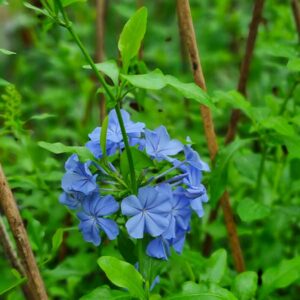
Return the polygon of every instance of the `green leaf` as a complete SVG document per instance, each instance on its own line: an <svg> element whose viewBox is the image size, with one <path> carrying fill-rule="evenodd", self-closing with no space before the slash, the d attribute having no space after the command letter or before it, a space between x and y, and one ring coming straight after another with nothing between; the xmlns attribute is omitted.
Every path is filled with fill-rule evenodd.
<svg viewBox="0 0 300 300"><path fill-rule="evenodd" d="M276 289L283 288L287 287L300 278L300 255L292 259L282 261L279 265L268 269L263 273L262 278L262 286L260 295L260 299L266 299L266 296Z"/></svg>
<svg viewBox="0 0 300 300"><path fill-rule="evenodd" d="M42 9L32 5L29 3L25 2L24 4L25 8L26 6L27 8L32 10L38 14L46 15L47 17L52 18L46 9Z"/></svg>
<svg viewBox="0 0 300 300"><path fill-rule="evenodd" d="M260 203L258 203L251 199L247 199L240 200L239 204L238 205L237 212L242 221L246 222L250 222L266 218L270 213L270 209L264 205Z"/></svg>
<svg viewBox="0 0 300 300"><path fill-rule="evenodd" d="M153 161L143 152L139 150L134 147L130 147L133 158L134 166L135 170L138 174L142 169L153 166ZM120 161L121 160L120 166L121 172L121 173L125 180L129 179L128 178L129 172L129 168L127 154L126 150L124 150L121 155Z"/></svg>
<svg viewBox="0 0 300 300"><path fill-rule="evenodd" d="M147 9L144 7L142 7L128 20L123 29L120 36L118 44L118 48L121 54L124 69L126 74L131 59L137 55L141 45L144 36L146 31L147 19Z"/></svg>
<svg viewBox="0 0 300 300"><path fill-rule="evenodd" d="M257 288L258 281L258 277L257 273L250 271L246 272L244 272L239 274L235 277L232 288L233 293L236 295L239 300L250 300L255 298L255 296Z"/></svg>
<svg viewBox="0 0 300 300"><path fill-rule="evenodd" d="M63 7L66 7L77 2L86 2L86 0L61 0Z"/></svg>
<svg viewBox="0 0 300 300"><path fill-rule="evenodd" d="M299 72L300 70L300 58L296 57L297 58L291 58L288 62L287 66L288 70L295 72Z"/></svg>
<svg viewBox="0 0 300 300"><path fill-rule="evenodd" d="M55 114L43 113L44 114L35 115L31 116L29 120L43 120L56 117L56 115Z"/></svg>
<svg viewBox="0 0 300 300"><path fill-rule="evenodd" d="M219 286L215 284L210 284L208 288L205 284L199 284L192 282L186 282L183 286L183 291L179 294L168 297L167 296L167 300L199 300L197 299L206 300L237 300L237 299L229 290L222 288Z"/></svg>
<svg viewBox="0 0 300 300"><path fill-rule="evenodd" d="M64 229L60 228L59 229L58 228L52 238L52 253L55 253L59 248L63 240Z"/></svg>
<svg viewBox="0 0 300 300"><path fill-rule="evenodd" d="M57 154L68 153L75 153L81 158L84 160L93 159L93 157L91 153L86 147L76 146L67 146L63 144L58 142L56 143L50 143L42 141L39 141L38 144L41 148L45 149L50 152Z"/></svg>
<svg viewBox="0 0 300 300"><path fill-rule="evenodd" d="M279 134L285 136L292 137L296 136L296 134L294 128L289 124L287 119L281 116L274 116L266 119L261 122L261 125L267 129L272 129L278 133Z"/></svg>
<svg viewBox="0 0 300 300"><path fill-rule="evenodd" d="M224 192L227 184L227 171L228 165L231 159L236 152L241 148L246 146L252 139L246 139L242 140L236 140L224 148L220 150L218 154L217 154L215 166L210 176L210 191L211 189L210 197L210 202L214 207Z"/></svg>
<svg viewBox="0 0 300 300"><path fill-rule="evenodd" d="M95 289L89 293L80 298L79 300L98 300L102 299L109 300L116 300L114 299L123 300L127 300L131 299L131 296L126 292L112 290L107 286L102 286Z"/></svg>
<svg viewBox="0 0 300 300"><path fill-rule="evenodd" d="M0 48L0 52L3 54L8 55L13 55L17 53L10 51L6 49Z"/></svg>
<svg viewBox="0 0 300 300"><path fill-rule="evenodd" d="M6 86L12 84L6 80L2 78L0 78L0 86Z"/></svg>
<svg viewBox="0 0 300 300"><path fill-rule="evenodd" d="M244 96L237 91L234 90L226 92L220 91L215 92L215 98L220 102L224 101L225 102L231 105L232 108L241 110L242 111L249 117L252 119L253 114L252 111L252 107L250 102L246 100Z"/></svg>
<svg viewBox="0 0 300 300"><path fill-rule="evenodd" d="M213 108L214 106L209 96L198 86L194 83L184 83L179 80L175 77L170 75L166 75L165 78L166 84L170 86L175 89L185 97L185 98L194 100L201 104L202 104L208 107Z"/></svg>
<svg viewBox="0 0 300 300"><path fill-rule="evenodd" d="M225 250L223 249L219 249L211 255L207 262L206 269L205 278L210 281L213 282L218 283L221 281L225 274L227 267L227 254Z"/></svg>
<svg viewBox="0 0 300 300"><path fill-rule="evenodd" d="M95 64L97 69L109 77L113 82L116 87L118 85L119 75L119 69L116 62L114 60L111 60ZM83 68L86 69L91 69L91 66L89 65L84 65Z"/></svg>
<svg viewBox="0 0 300 300"><path fill-rule="evenodd" d="M120 75L124 78L134 86L140 88L154 90L158 90L163 88L166 86L164 74L158 69L155 69L155 70L149 73L136 75Z"/></svg>
<svg viewBox="0 0 300 300"><path fill-rule="evenodd" d="M102 125L100 137L100 142L103 158L105 159L107 155L106 146L107 136L107 132L109 120L108 114L104 119Z"/></svg>
<svg viewBox="0 0 300 300"><path fill-rule="evenodd" d="M113 257L107 256L102 256L97 261L101 269L103 270L110 281L117 286L122 288L126 288L132 296L132 297L136 297L140 299L144 299L145 295L143 287L143 278L141 274L130 264Z"/></svg>

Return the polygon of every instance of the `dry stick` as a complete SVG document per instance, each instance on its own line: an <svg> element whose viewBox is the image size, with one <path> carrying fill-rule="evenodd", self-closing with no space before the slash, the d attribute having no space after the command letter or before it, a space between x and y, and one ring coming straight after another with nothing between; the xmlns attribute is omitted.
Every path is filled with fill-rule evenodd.
<svg viewBox="0 0 300 300"><path fill-rule="evenodd" d="M264 0L256 0L254 6L252 15L252 19L249 28L249 32L246 44L246 48L244 57L241 66L240 73L237 90L245 96L246 94L246 89L249 73L250 65L253 55L254 48L258 30L262 15ZM235 137L237 125L240 117L240 111L235 109L232 112L230 121L225 139L225 145L226 145L233 141ZM212 244L212 235L207 234L204 240L203 252L206 256L211 252ZM209 223L212 223L217 217L218 206L210 213ZM229 197L224 193L221 198Z"/></svg>
<svg viewBox="0 0 300 300"><path fill-rule="evenodd" d="M36 263L23 222L18 209L11 190L10 189L1 165L0 163L0 203L5 215L6 215L8 221L15 240L19 257L20 257L21 263L24 269L24 273L28 280L28 286L31 292L32 300L46 300L48 299L43 281Z"/></svg>
<svg viewBox="0 0 300 300"><path fill-rule="evenodd" d="M298 0L292 0L291 3L293 13L297 29L299 41L300 41L300 6Z"/></svg>
<svg viewBox="0 0 300 300"><path fill-rule="evenodd" d="M103 61L105 56L104 45L105 24L106 4L106 0L96 0L96 50L95 61L98 63ZM102 123L106 115L106 105L105 101L104 94L100 94L100 103L99 107L100 111L100 121L102 125Z"/></svg>
<svg viewBox="0 0 300 300"><path fill-rule="evenodd" d="M24 270L24 269L19 260L16 254L10 239L8 232L7 232L5 224L4 224L2 216L0 214L0 243L7 258L10 263L11 266L15 269L24 277L26 276ZM25 299L31 300L33 297L28 285L26 283L21 286Z"/></svg>
<svg viewBox="0 0 300 300"><path fill-rule="evenodd" d="M195 34L191 14L189 2L188 0L177 0L177 9L179 17L179 25L182 31L187 46L193 70L194 79L197 85L206 91L206 86L199 57ZM236 270L239 272L245 271L244 261L242 252L237 234L236 227L229 199L229 195L226 191L225 196L220 201L223 209L226 227L228 232L229 240ZM213 163L218 150L218 146L210 109L202 104L200 108L203 120L205 133L211 160Z"/></svg>
<svg viewBox="0 0 300 300"><path fill-rule="evenodd" d="M240 75L237 89L241 94L246 95L246 89L249 73L250 65L252 58L259 25L261 20L263 7L264 3L264 0L256 0L255 2L251 21L247 41L245 54L243 59L240 71ZM225 140L225 144L230 143L235 138L237 125L240 117L240 110L234 109L231 114L231 118Z"/></svg>

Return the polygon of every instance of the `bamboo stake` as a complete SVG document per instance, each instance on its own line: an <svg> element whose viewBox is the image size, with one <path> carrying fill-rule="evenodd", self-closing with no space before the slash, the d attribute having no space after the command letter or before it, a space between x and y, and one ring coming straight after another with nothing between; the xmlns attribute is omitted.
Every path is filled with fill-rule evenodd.
<svg viewBox="0 0 300 300"><path fill-rule="evenodd" d="M255 45L256 37L257 39L258 28L261 20L264 3L264 0L256 0L254 6L252 15L252 19L249 27L249 31L246 44L246 48L243 60L241 65L239 78L237 90L246 97L246 90L251 62ZM227 132L225 139L225 145L231 143L234 139L236 134L236 130L240 117L240 110L234 109L231 114L230 122L228 127ZM212 244L212 238L208 233L204 240L204 244L203 251L206 256L210 253ZM217 213L218 207L216 207L211 213L209 220L209 223L212 223L217 217ZM221 198L228 197L224 193Z"/></svg>
<svg viewBox="0 0 300 300"><path fill-rule="evenodd" d="M16 254L10 239L8 232L7 232L5 224L4 224L2 216L0 214L0 243L2 246L4 253L9 261L11 266L15 269L24 277L26 276L25 273L24 269L19 260ZM25 298L29 300L33 298L33 297L30 290L28 285L26 283L21 286L21 287Z"/></svg>
<svg viewBox="0 0 300 300"><path fill-rule="evenodd" d="M250 24L249 32L246 45L246 49L244 57L241 66L239 80L237 90L246 97L246 88L248 80L249 74L250 65L253 55L253 53L257 36L258 28L261 20L264 2L264 0L256 0L254 6L251 23ZM234 140L236 134L236 130L240 117L240 110L234 109L232 112L230 121L225 140L225 145L228 144Z"/></svg>
<svg viewBox="0 0 300 300"><path fill-rule="evenodd" d="M95 61L98 63L103 61L104 59L105 53L104 46L105 24L106 2L106 0L96 0L96 50ZM100 112L100 121L102 125L102 123L106 115L106 106L105 99L103 94L100 94L100 102L99 106Z"/></svg>
<svg viewBox="0 0 300 300"><path fill-rule="evenodd" d="M44 285L43 281L38 268L29 242L28 236L18 209L11 190L10 189L1 165L0 163L0 203L3 210L7 218L15 240L19 257L20 257L21 263L24 269L24 273L28 280L28 286L30 290L32 296L31 300L46 300L48 299Z"/></svg>
<svg viewBox="0 0 300 300"><path fill-rule="evenodd" d="M192 65L193 73L196 84L204 90L206 90L206 86L199 55L191 14L189 2L188 0L177 0L177 9L179 17L179 25L183 34ZM238 272L241 272L245 270L244 261L242 252L237 234L236 227L229 199L229 194L226 192L220 201L223 211L230 244L234 261L235 267ZM201 105L200 109L203 120L205 133L206 137L211 160L213 163L218 150L218 146L211 113L210 109L208 107Z"/></svg>
<svg viewBox="0 0 300 300"><path fill-rule="evenodd" d="M300 40L300 6L298 0L292 0L291 2L292 10L296 26L298 34L299 42Z"/></svg>

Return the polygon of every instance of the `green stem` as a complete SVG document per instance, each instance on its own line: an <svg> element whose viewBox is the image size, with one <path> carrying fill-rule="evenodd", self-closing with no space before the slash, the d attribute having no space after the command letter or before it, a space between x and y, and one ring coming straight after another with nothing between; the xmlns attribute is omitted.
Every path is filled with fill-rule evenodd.
<svg viewBox="0 0 300 300"><path fill-rule="evenodd" d="M134 167L132 155L129 144L128 139L125 128L121 113L121 112L118 102L117 105L115 107L116 112L119 123L121 130L127 155L130 173L131 179L131 185L133 194L137 194L137 185Z"/></svg>
<svg viewBox="0 0 300 300"><path fill-rule="evenodd" d="M262 154L259 168L258 172L257 181L257 191L256 189L257 197L258 197L260 193L261 188L262 180L264 169L266 158L267 151L267 147L265 143L262 144L263 149L262 150Z"/></svg>
<svg viewBox="0 0 300 300"><path fill-rule="evenodd" d="M132 192L135 194L137 193L137 185L134 168L133 161L128 139L125 128L120 109L118 101L113 94L106 83L104 79L98 70L93 60L85 48L77 34L73 29L70 21L66 13L60 0L56 0L58 5L58 7L62 14L65 24L64 26L66 27L82 52L86 59L88 63L89 63L97 78L102 85L107 94L113 102L117 102L115 106L116 111L124 142L128 161L130 171Z"/></svg>

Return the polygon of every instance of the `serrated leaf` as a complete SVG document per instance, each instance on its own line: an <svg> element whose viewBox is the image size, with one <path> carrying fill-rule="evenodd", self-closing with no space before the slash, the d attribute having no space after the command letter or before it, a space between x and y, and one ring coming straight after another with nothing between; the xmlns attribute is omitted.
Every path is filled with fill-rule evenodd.
<svg viewBox="0 0 300 300"><path fill-rule="evenodd" d="M118 44L118 48L121 54L124 69L126 74L131 59L137 55L139 50L146 31L147 19L147 9L144 7L142 7L128 20L123 29L120 36Z"/></svg>
<svg viewBox="0 0 300 300"><path fill-rule="evenodd" d="M110 60L104 62L95 64L96 68L103 73L109 77L113 82L116 87L118 85L119 75L119 69L116 62L114 60ZM91 69L91 66L89 65L84 65L83 68L86 69Z"/></svg>
<svg viewBox="0 0 300 300"><path fill-rule="evenodd" d="M141 274L130 264L126 262L113 257L107 256L101 256L97 261L99 266L103 270L110 281L117 286L122 288L126 288L130 294L134 297L138 297L140 299L144 299L145 295L143 287L143 278Z"/></svg>
<svg viewBox="0 0 300 300"><path fill-rule="evenodd" d="M158 90L163 88L166 86L164 74L158 69L155 69L155 70L149 73L136 75L120 75L124 78L134 86L140 88L154 90Z"/></svg>
<svg viewBox="0 0 300 300"><path fill-rule="evenodd" d="M266 218L270 213L270 209L264 205L260 203L258 203L251 199L244 199L240 201L238 205L237 212L242 221L246 222L250 222Z"/></svg>
<svg viewBox="0 0 300 300"><path fill-rule="evenodd" d="M239 300L250 300L255 298L258 282L258 277L257 273L251 271L247 271L239 274L235 277L232 288L233 293L236 295Z"/></svg>
<svg viewBox="0 0 300 300"><path fill-rule="evenodd" d="M209 96L198 86L194 83L184 83L175 77L170 75L165 75L165 83L175 89L185 97L185 98L194 100L201 104L202 104L208 107L213 108L214 106Z"/></svg>

